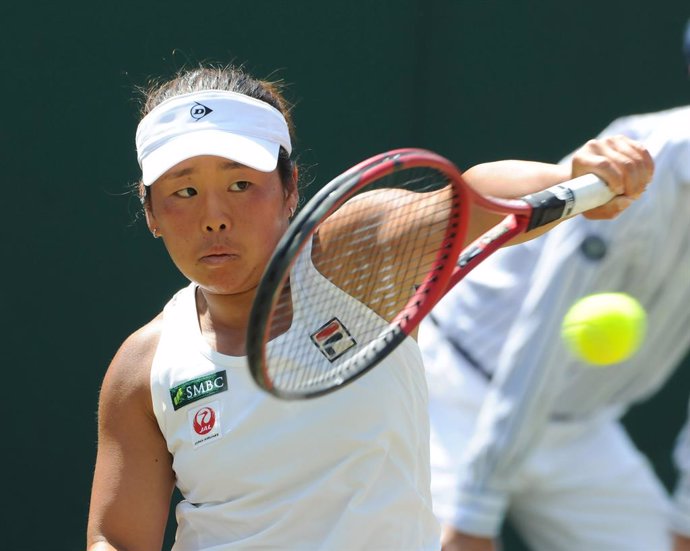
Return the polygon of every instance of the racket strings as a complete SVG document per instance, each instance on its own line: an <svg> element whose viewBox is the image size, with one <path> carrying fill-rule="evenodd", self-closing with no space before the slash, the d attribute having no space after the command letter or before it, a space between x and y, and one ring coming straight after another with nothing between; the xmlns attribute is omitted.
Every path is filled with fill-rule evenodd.
<svg viewBox="0 0 690 551"><path fill-rule="evenodd" d="M424 251L437 249L437 244L430 245L430 236L444 230L446 225L445 221L438 224L436 229L430 228L428 233L418 234L415 238L388 245L377 244L376 235L380 229L379 225L368 225L357 230L353 235L351 243L343 243L341 247L333 248L332 260L319 266L327 273L348 273L347 292L362 302L366 302L370 308L383 318L390 321L404 306L415 291L422 276L432 269L434 258ZM426 204L423 208L433 210L438 203Z"/></svg>
<svg viewBox="0 0 690 551"><path fill-rule="evenodd" d="M423 281L434 276L439 248L449 247L442 243L454 221L448 217L453 211L451 204L459 199L454 194L440 191L448 185L448 178L439 171L427 167L400 170L371 182L342 205L316 232L312 247L306 247L294 263L285 284L291 286L289 293L279 292L276 296L288 294L293 300L275 307L268 334L280 333L277 328L291 327L289 332L269 343L266 349L266 365L272 385L285 391L330 388L351 377L351 371L360 368L350 360L371 344L381 340L390 329L390 323L401 316L413 315L420 301L411 301ZM322 277L315 277L315 269Z"/></svg>
<svg viewBox="0 0 690 551"><path fill-rule="evenodd" d="M411 261L401 262L401 258L415 259L430 249L429 240L430 235L444 230L447 224L445 219L418 232L413 239L407 239L393 246L382 245L376 241L376 234L382 232L383 226L377 219L366 225L360 225L352 235L352 247L346 242L343 247L348 249L341 254L334 254L332 259L336 262L349 255L355 255L359 257L352 275L360 280L363 288L375 289L378 296L370 297L369 304L384 303L387 299L406 294L416 284L420 272L426 273L428 266L423 264L421 271L419 264ZM382 184L394 189L409 189L417 192L414 197L397 198L385 206L389 213L387 225L411 226L415 220L427 219L445 205L447 199L431 201L423 193L439 188L439 178L434 178L433 183L429 184L428 168L423 176L411 177L409 170L394 175L399 180L404 180L404 186L387 180ZM379 313L385 318L389 318L398 301L393 300L391 310L381 309ZM397 290L395 281L400 279L410 283ZM375 247L379 247L374 255L369 254ZM353 212L350 216L357 217L360 212ZM363 193L370 192L370 188L364 188ZM444 185L448 182L444 178L440 180ZM399 212L405 213L400 216L392 216ZM372 256L379 262L371 263ZM377 285L373 285L373 280L377 280ZM360 272L365 275L359 276Z"/></svg>

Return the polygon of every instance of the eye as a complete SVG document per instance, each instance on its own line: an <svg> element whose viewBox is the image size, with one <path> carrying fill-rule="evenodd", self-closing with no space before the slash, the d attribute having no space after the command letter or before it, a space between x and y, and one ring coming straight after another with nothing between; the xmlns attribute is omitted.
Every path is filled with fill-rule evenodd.
<svg viewBox="0 0 690 551"><path fill-rule="evenodd" d="M175 192L175 196L176 195L180 197L187 198L194 196L198 194L197 190L191 187L187 187L182 189Z"/></svg>
<svg viewBox="0 0 690 551"><path fill-rule="evenodd" d="M251 186L251 183L247 181L237 181L232 183L231 183L229 187L230 191L238 192L245 191Z"/></svg>

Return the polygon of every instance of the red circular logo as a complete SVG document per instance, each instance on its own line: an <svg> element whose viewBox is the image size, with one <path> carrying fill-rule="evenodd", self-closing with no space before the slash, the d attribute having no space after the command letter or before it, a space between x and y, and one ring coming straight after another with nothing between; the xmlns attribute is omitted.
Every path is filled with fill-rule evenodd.
<svg viewBox="0 0 690 551"><path fill-rule="evenodd" d="M193 427L196 433L200 435L204 435L213 429L216 419L216 415L213 409L209 407L205 407L198 410L194 416Z"/></svg>

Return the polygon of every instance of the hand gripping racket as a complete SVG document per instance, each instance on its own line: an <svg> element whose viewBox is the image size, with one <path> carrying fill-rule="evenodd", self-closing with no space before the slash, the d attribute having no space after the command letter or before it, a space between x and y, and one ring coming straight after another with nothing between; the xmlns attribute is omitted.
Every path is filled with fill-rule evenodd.
<svg viewBox="0 0 690 551"><path fill-rule="evenodd" d="M338 390L373 368L411 334L440 298L484 259L520 233L604 204L614 196L605 183L590 174L518 199L505 200L479 195L466 184L460 172L450 161L428 150L402 149L384 153L360 163L327 184L304 206L280 241L261 279L250 315L247 339L247 353L250 373L261 388L282 399L307 399ZM506 215L502 221L462 250L475 207Z"/></svg>

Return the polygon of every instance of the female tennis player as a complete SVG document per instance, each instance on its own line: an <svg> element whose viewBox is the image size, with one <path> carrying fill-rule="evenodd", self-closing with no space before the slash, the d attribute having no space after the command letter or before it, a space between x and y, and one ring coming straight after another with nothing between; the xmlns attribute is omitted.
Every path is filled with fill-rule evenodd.
<svg viewBox="0 0 690 551"><path fill-rule="evenodd" d="M338 393L306 401L282 401L258 389L246 369L245 334L256 287L270 256L298 206L297 169L292 159L291 126L287 103L276 87L231 67L188 70L149 92L135 140L142 176L139 188L148 225L154 237L161 238L176 266L191 283L174 295L160 314L125 340L108 368L100 394L98 447L87 532L87 548L92 551L161 549L173 490L176 485L185 499L178 505L175 551L271 549L350 551L358 549L439 550L439 528L432 512L429 485L429 437L425 380L420 355L414 340L409 338L376 368ZM474 167L465 174L471 186L480 192L506 197L519 196L590 171L602 178L621 196L587 215L611 219L642 192L653 171L650 155L637 143L621 137L589 142L577 153L570 168L511 160ZM332 288L332 305L354 300L314 268L306 275ZM502 218L489 214L472 222L468 241ZM363 219L325 226L318 237L325 244L339 228L366 223ZM347 344L353 330L335 319L328 331ZM285 326L279 338L303 339L305 347L322 344ZM375 319L375 306L361 303L362 316ZM372 204L367 216L376 216L379 204ZM314 336L323 322L314 318Z"/></svg>

